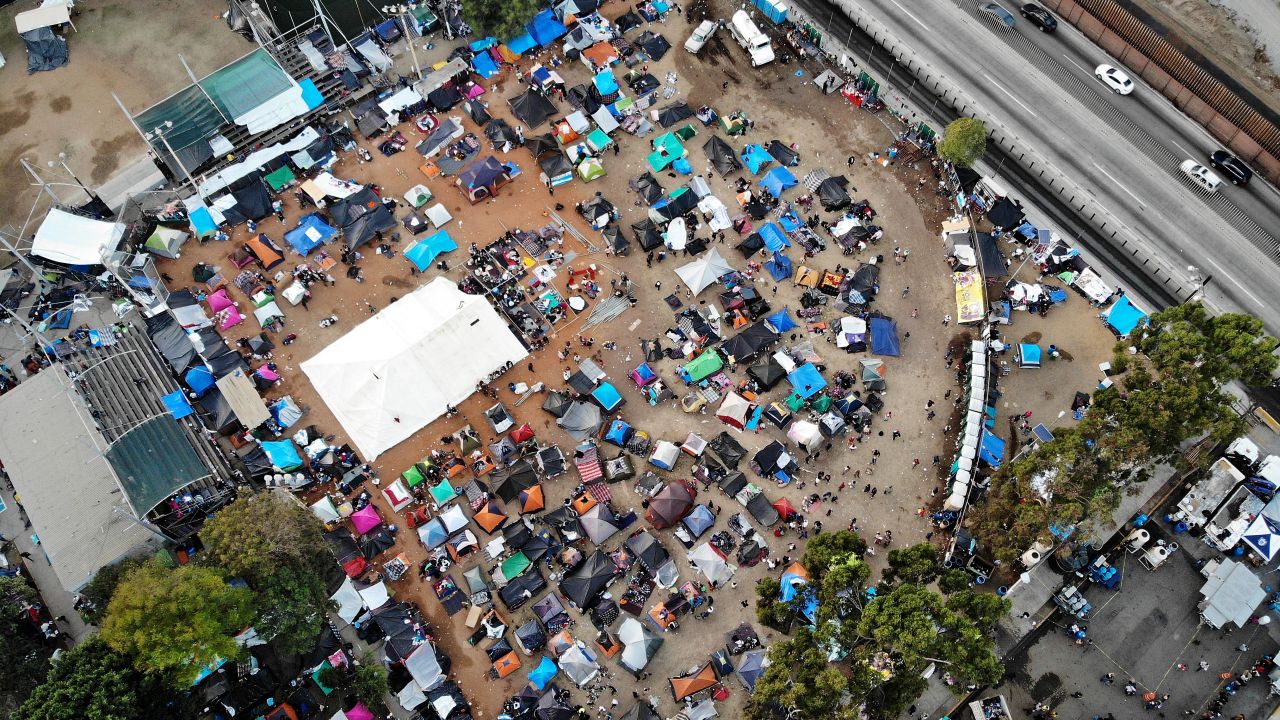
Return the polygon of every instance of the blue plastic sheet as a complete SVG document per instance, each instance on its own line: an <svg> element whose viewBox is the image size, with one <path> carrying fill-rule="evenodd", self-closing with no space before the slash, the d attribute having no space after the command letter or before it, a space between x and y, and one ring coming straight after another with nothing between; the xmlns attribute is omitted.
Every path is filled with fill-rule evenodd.
<svg viewBox="0 0 1280 720"><path fill-rule="evenodd" d="M331 239L337 234L337 230L328 224L316 213L310 213L302 217L298 226L284 234L285 240L300 254L305 256L318 247Z"/></svg>
<svg viewBox="0 0 1280 720"><path fill-rule="evenodd" d="M900 356L901 352L896 323L892 320L880 317L872 317L869 324L871 339L871 350L874 354L895 357Z"/></svg>
<svg viewBox="0 0 1280 720"><path fill-rule="evenodd" d="M557 664L548 657L543 656L538 666L531 671L529 675L529 681L540 691L544 691L554 678L559 672Z"/></svg>
<svg viewBox="0 0 1280 720"><path fill-rule="evenodd" d="M496 63L488 52L481 52L473 57L472 62L472 67L477 74L484 78L489 78L499 73L499 69Z"/></svg>
<svg viewBox="0 0 1280 720"><path fill-rule="evenodd" d="M806 400L824 389L827 385L826 381L813 363L806 363L788 374L788 380L792 386L795 393Z"/></svg>
<svg viewBox="0 0 1280 720"><path fill-rule="evenodd" d="M1141 323L1145 321L1147 314L1132 304L1127 295L1120 297L1105 314L1106 324L1121 337L1127 336Z"/></svg>
<svg viewBox="0 0 1280 720"><path fill-rule="evenodd" d="M184 381L191 390L198 397L203 396L209 389L215 385L216 381L212 373L205 366L197 366L187 371L184 376Z"/></svg>
<svg viewBox="0 0 1280 720"><path fill-rule="evenodd" d="M568 33L568 28L557 18L552 10L548 9L542 11L532 19L526 27L530 36L540 46L547 46Z"/></svg>
<svg viewBox="0 0 1280 720"><path fill-rule="evenodd" d="M259 444L271 460L274 467L285 472L294 470L302 465L302 461L294 443L289 439L277 441L264 441Z"/></svg>
<svg viewBox="0 0 1280 720"><path fill-rule="evenodd" d="M508 50L517 55L521 55L538 46L538 44L528 32L524 32L508 41L506 44Z"/></svg>
<svg viewBox="0 0 1280 720"><path fill-rule="evenodd" d="M194 411L181 390L162 396L161 399L166 408L175 419L180 419L192 415Z"/></svg>
<svg viewBox="0 0 1280 720"><path fill-rule="evenodd" d="M792 276L794 273L792 261L784 255L780 254L775 254L772 258L764 263L764 266L775 281L780 281Z"/></svg>
<svg viewBox="0 0 1280 720"><path fill-rule="evenodd" d="M993 433L984 431L981 443L979 456L981 460L994 468L998 468L1002 464L1004 457L1006 444L1003 440Z"/></svg>
<svg viewBox="0 0 1280 720"><path fill-rule="evenodd" d="M759 182L760 186L767 192L774 197L780 197L784 191L798 184L797 180L790 170L784 167L776 167L768 172Z"/></svg>
<svg viewBox="0 0 1280 720"><path fill-rule="evenodd" d="M594 76L593 82L596 88L602 96L607 96L619 91L619 87L611 70L605 69Z"/></svg>
<svg viewBox="0 0 1280 720"><path fill-rule="evenodd" d="M770 222L761 227L758 231L768 250L775 253L791 246L790 238L774 223Z"/></svg>
<svg viewBox="0 0 1280 720"><path fill-rule="evenodd" d="M767 165L774 160L763 147L758 144L749 144L744 149L741 156L743 163L752 174L757 174Z"/></svg>
<svg viewBox="0 0 1280 720"><path fill-rule="evenodd" d="M416 243L405 251L405 257L411 261L419 271L426 271L431 267L435 259L440 255L458 249L457 245L446 230L442 230Z"/></svg>

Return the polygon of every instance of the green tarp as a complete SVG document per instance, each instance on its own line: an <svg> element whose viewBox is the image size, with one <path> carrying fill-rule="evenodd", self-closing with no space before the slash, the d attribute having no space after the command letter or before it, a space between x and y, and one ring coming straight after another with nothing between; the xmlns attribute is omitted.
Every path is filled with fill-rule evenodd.
<svg viewBox="0 0 1280 720"><path fill-rule="evenodd" d="M500 567L503 577L509 581L519 576L528 570L532 563L522 550L503 561Z"/></svg>
<svg viewBox="0 0 1280 720"><path fill-rule="evenodd" d="M723 366L723 362L718 353L713 350L708 350L684 366L684 370L692 382L697 382L720 370Z"/></svg>
<svg viewBox="0 0 1280 720"><path fill-rule="evenodd" d="M647 157L650 166L655 172L665 170L669 165L687 154L686 150L674 133L667 132L651 141L655 151Z"/></svg>
<svg viewBox="0 0 1280 720"><path fill-rule="evenodd" d="M288 166L283 166L266 176L265 180L272 190L278 192L296 179L294 174Z"/></svg>
<svg viewBox="0 0 1280 720"><path fill-rule="evenodd" d="M106 456L115 471L134 510L140 515L144 515L178 490L211 474L194 450L179 423L166 413L144 422L120 437L107 451Z"/></svg>

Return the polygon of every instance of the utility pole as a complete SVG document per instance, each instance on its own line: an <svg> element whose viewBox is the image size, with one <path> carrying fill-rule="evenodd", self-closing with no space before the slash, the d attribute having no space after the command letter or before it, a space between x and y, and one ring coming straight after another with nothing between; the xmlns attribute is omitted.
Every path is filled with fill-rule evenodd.
<svg viewBox="0 0 1280 720"><path fill-rule="evenodd" d="M33 274L33 281L41 277L41 273L30 261L26 256L19 252L15 246L4 232L0 232L0 246L2 246L7 250Z"/></svg>
<svg viewBox="0 0 1280 720"><path fill-rule="evenodd" d="M414 39L410 34L407 23L404 18L404 14L408 12L409 8L401 4L397 4L382 7L383 12L394 15L403 32L405 40L410 50L411 55L415 72L419 81L423 80L423 75L416 54L416 50L414 44Z"/></svg>
<svg viewBox="0 0 1280 720"><path fill-rule="evenodd" d="M20 158L19 161L22 166L31 176L44 192L49 195L55 205L60 205L63 201L53 190L49 184L39 175L31 164L24 158Z"/></svg>
<svg viewBox="0 0 1280 720"><path fill-rule="evenodd" d="M85 186L85 185L71 169L65 161L67 156L65 152L59 152L57 161L50 160L47 164L50 168L54 168L60 164L64 170L68 173L80 188L84 191L91 201L96 200L96 195Z"/></svg>

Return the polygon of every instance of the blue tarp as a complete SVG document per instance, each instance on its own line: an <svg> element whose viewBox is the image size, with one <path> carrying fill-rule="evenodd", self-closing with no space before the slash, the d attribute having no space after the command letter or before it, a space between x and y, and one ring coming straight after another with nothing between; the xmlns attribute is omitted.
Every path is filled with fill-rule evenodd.
<svg viewBox="0 0 1280 720"><path fill-rule="evenodd" d="M776 253L791 245L790 238L774 223L770 222L761 227L758 232L768 250Z"/></svg>
<svg viewBox="0 0 1280 720"><path fill-rule="evenodd" d="M690 175L694 172L691 163L685 158L679 158L672 163L671 168L678 173L682 175Z"/></svg>
<svg viewBox="0 0 1280 720"><path fill-rule="evenodd" d="M992 432L984 432L980 447L979 458L993 468L997 468L1002 464L1004 457L1006 443Z"/></svg>
<svg viewBox="0 0 1280 720"><path fill-rule="evenodd" d="M704 505L697 505L682 521L688 530L693 534L695 538L700 536L707 530L713 526L715 522L715 515Z"/></svg>
<svg viewBox="0 0 1280 720"><path fill-rule="evenodd" d="M498 45L496 38L490 36L479 40L472 41L469 46L473 52L478 53Z"/></svg>
<svg viewBox="0 0 1280 720"><path fill-rule="evenodd" d="M592 396L599 405L606 411L612 411L623 404L623 399L617 389L611 384L607 382L603 382L593 390Z"/></svg>
<svg viewBox="0 0 1280 720"><path fill-rule="evenodd" d="M215 385L216 381L210 370L203 366L197 366L187 371L184 376L184 381L194 394L198 397L203 396L207 390Z"/></svg>
<svg viewBox="0 0 1280 720"><path fill-rule="evenodd" d="M759 144L749 144L744 149L742 153L741 158L744 164L752 174L756 174L773 160L772 156Z"/></svg>
<svg viewBox="0 0 1280 720"><path fill-rule="evenodd" d="M482 77L487 79L499 73L500 71L496 63L488 52L483 52L474 56L472 60L472 67L474 71Z"/></svg>
<svg viewBox="0 0 1280 720"><path fill-rule="evenodd" d="M896 322L887 318L877 317L872 317L869 324L871 339L871 350L874 354L895 357L901 354Z"/></svg>
<svg viewBox="0 0 1280 720"><path fill-rule="evenodd" d="M806 579L794 573L784 572L780 582L780 599L784 602L798 602L801 606L801 612L811 621L815 620L818 606L816 596Z"/></svg>
<svg viewBox="0 0 1280 720"><path fill-rule="evenodd" d="M786 211L779 216L778 222L786 232L792 232L798 229L803 223L789 204Z"/></svg>
<svg viewBox="0 0 1280 720"><path fill-rule="evenodd" d="M181 419L191 415L195 412L185 397L183 391L179 390L161 397L161 399L167 410L172 414L175 419Z"/></svg>
<svg viewBox="0 0 1280 720"><path fill-rule="evenodd" d="M1021 343L1018 350L1021 365L1026 366L1039 367L1041 363L1041 358L1042 352L1037 344Z"/></svg>
<svg viewBox="0 0 1280 720"><path fill-rule="evenodd" d="M624 447L631 437L633 432L631 426L624 421L620 420L614 420L604 438L607 441L620 447Z"/></svg>
<svg viewBox="0 0 1280 720"><path fill-rule="evenodd" d="M776 282L793 276L793 264L787 257L781 254L775 254L772 258L764 263L764 266Z"/></svg>
<svg viewBox="0 0 1280 720"><path fill-rule="evenodd" d="M618 91L619 87L611 70L605 69L595 75L593 81L596 88L602 97L610 95Z"/></svg>
<svg viewBox="0 0 1280 720"><path fill-rule="evenodd" d="M777 167L768 172L759 182L760 186L766 190L769 194L776 198L781 196L784 191L798 184L798 182L794 175L786 167Z"/></svg>
<svg viewBox="0 0 1280 720"><path fill-rule="evenodd" d="M1122 337L1127 336L1141 323L1146 320L1147 314L1132 304L1127 295L1120 297L1104 315L1107 325Z"/></svg>
<svg viewBox="0 0 1280 720"><path fill-rule="evenodd" d="M295 228L285 233L285 240L299 253L305 256L317 247L333 238L337 234L337 230L328 224L316 213L309 213L300 219L300 224Z"/></svg>
<svg viewBox="0 0 1280 720"><path fill-rule="evenodd" d="M190 212L189 219L195 234L200 237L211 235L217 232L218 228L208 208L201 206Z"/></svg>
<svg viewBox="0 0 1280 720"><path fill-rule="evenodd" d="M827 383L813 363L806 363L788 374L788 380L793 387L794 392L802 398L807 399L825 388Z"/></svg>
<svg viewBox="0 0 1280 720"><path fill-rule="evenodd" d="M529 673L529 681L540 691L544 691L558 673L558 666L554 661L547 657L543 656L538 666Z"/></svg>
<svg viewBox="0 0 1280 720"><path fill-rule="evenodd" d="M766 320L773 329L775 333L781 334L798 326L790 317L788 308L784 308L766 317Z"/></svg>
<svg viewBox="0 0 1280 720"><path fill-rule="evenodd" d="M436 257L446 252L455 251L458 247L446 230L442 230L416 243L405 251L405 257L415 264L419 271L426 271L431 267Z"/></svg>
<svg viewBox="0 0 1280 720"><path fill-rule="evenodd" d="M298 83L301 90L301 97L309 109L314 109L325 103L325 100L323 95L310 78L305 78Z"/></svg>
<svg viewBox="0 0 1280 720"><path fill-rule="evenodd" d="M559 38L568 33L568 28L557 18L552 10L548 9L542 11L531 20L526 27L530 35L537 44L544 47L549 45Z"/></svg>
<svg viewBox="0 0 1280 720"><path fill-rule="evenodd" d="M302 465L302 460L294 444L291 440L264 441L259 444L271 460L274 467L282 471L292 471Z"/></svg>
<svg viewBox="0 0 1280 720"><path fill-rule="evenodd" d="M539 45L527 31L513 38L506 43L508 50L517 55L521 55Z"/></svg>

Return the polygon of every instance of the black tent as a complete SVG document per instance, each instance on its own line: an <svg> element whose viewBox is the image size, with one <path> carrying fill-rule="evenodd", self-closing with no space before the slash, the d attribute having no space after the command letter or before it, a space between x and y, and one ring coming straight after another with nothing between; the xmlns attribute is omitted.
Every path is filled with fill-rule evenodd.
<svg viewBox="0 0 1280 720"><path fill-rule="evenodd" d="M513 549L519 549L525 546L533 536L531 531L523 521L510 524L502 529L502 534L508 546Z"/></svg>
<svg viewBox="0 0 1280 720"><path fill-rule="evenodd" d="M583 216L592 227L599 227L601 217L607 217L606 224L612 223L617 210L615 206L602 195L596 195L580 205L579 214Z"/></svg>
<svg viewBox="0 0 1280 720"><path fill-rule="evenodd" d="M534 566L528 571L511 581L499 590L499 595L509 610L516 610L531 598L533 594L538 592L546 587L546 581Z"/></svg>
<svg viewBox="0 0 1280 720"><path fill-rule="evenodd" d="M792 167L798 165L800 160L799 154L789 146L776 139L771 141L767 149L768 154L774 158L779 164L785 167Z"/></svg>
<svg viewBox="0 0 1280 720"><path fill-rule="evenodd" d="M538 164L542 171L546 173L549 178L554 178L573 171L573 166L565 155L559 151L554 153L546 153L538 159Z"/></svg>
<svg viewBox="0 0 1280 720"><path fill-rule="evenodd" d="M622 232L620 228L611 225L602 231L602 235L610 250L616 255L622 257L629 255L630 249L630 240Z"/></svg>
<svg viewBox="0 0 1280 720"><path fill-rule="evenodd" d="M722 492L730 496L734 496L748 484L745 474L739 471L735 471L727 474L726 476L722 477L718 484Z"/></svg>
<svg viewBox="0 0 1280 720"><path fill-rule="evenodd" d="M315 639L312 649L301 657L301 666L303 670L308 672L320 666L325 660L342 646L342 642L329 623L322 623L322 628Z"/></svg>
<svg viewBox="0 0 1280 720"><path fill-rule="evenodd" d="M771 355L748 367L747 374L757 381L764 390L770 390L786 377L786 371Z"/></svg>
<svg viewBox="0 0 1280 720"><path fill-rule="evenodd" d="M627 540L625 546L648 571L655 576L659 568L669 560L669 556L667 552L653 535L646 531L642 531Z"/></svg>
<svg viewBox="0 0 1280 720"><path fill-rule="evenodd" d="M463 108L472 121L479 126L483 127L492 119L484 106L477 100L471 100L463 103Z"/></svg>
<svg viewBox="0 0 1280 720"><path fill-rule="evenodd" d="M764 494L760 493L753 497L747 504L747 510L752 516L766 528L776 523L779 519L779 514Z"/></svg>
<svg viewBox="0 0 1280 720"><path fill-rule="evenodd" d="M256 172L237 182L233 187L232 194L236 201L236 205L228 211L224 209L224 215L233 224L246 220L260 221L272 214L272 201L260 174ZM239 219L233 222L229 213L234 213Z"/></svg>
<svg viewBox="0 0 1280 720"><path fill-rule="evenodd" d="M536 563L548 553L551 551L554 545L551 537L548 531L544 530L533 536L521 549L532 562Z"/></svg>
<svg viewBox="0 0 1280 720"><path fill-rule="evenodd" d="M530 151L536 160L545 154L554 153L560 153L560 147L553 136L549 133L545 133L540 135L532 137L526 137L526 141L525 148Z"/></svg>
<svg viewBox="0 0 1280 720"><path fill-rule="evenodd" d="M579 608L585 608L595 603L599 596L613 579L615 567L613 561L602 551L598 549L589 556L571 573L564 578L560 585L561 592Z"/></svg>
<svg viewBox="0 0 1280 720"><path fill-rule="evenodd" d="M666 38L660 34L653 33L652 31L645 31L635 41L643 50L646 55L653 61L659 61L671 47Z"/></svg>
<svg viewBox="0 0 1280 720"><path fill-rule="evenodd" d="M451 83L440 87L430 92L427 97L428 102L439 112L445 112L451 109L460 103L463 99L461 94Z"/></svg>
<svg viewBox="0 0 1280 720"><path fill-rule="evenodd" d="M752 460L753 464L762 475L769 475L781 468L780 464L784 455L789 456L785 447L780 442L775 440L761 450L756 453ZM793 464L795 460L791 460L788 464Z"/></svg>
<svg viewBox="0 0 1280 720"><path fill-rule="evenodd" d="M358 542L361 553L366 560L372 560L377 556L394 546L394 538L384 529L379 529L361 536Z"/></svg>
<svg viewBox="0 0 1280 720"><path fill-rule="evenodd" d="M32 73L57 69L68 63L68 50L66 40L52 31L52 27L43 27L31 30L21 34L28 54L28 73Z"/></svg>
<svg viewBox="0 0 1280 720"><path fill-rule="evenodd" d="M741 460L746 454L746 449L724 430L719 435L708 443L708 447L721 461L727 467L733 469L737 468Z"/></svg>
<svg viewBox="0 0 1280 720"><path fill-rule="evenodd" d="M642 96L660 87L661 83L655 76L650 73L643 73L633 78L627 79L627 84L637 96Z"/></svg>
<svg viewBox="0 0 1280 720"><path fill-rule="evenodd" d="M536 652L546 645L547 637L538 622L535 617L514 630L516 637L523 649L530 653Z"/></svg>
<svg viewBox="0 0 1280 720"><path fill-rule="evenodd" d="M702 147L712 164L722 177L736 171L741 170L743 166L730 146L720 137L713 135Z"/></svg>
<svg viewBox="0 0 1280 720"><path fill-rule="evenodd" d="M685 191L668 197L666 202L650 210L649 213L651 218L655 216L663 221L668 221L686 214L697 207L699 199L696 193L685 187Z"/></svg>
<svg viewBox="0 0 1280 720"><path fill-rule="evenodd" d="M983 176L976 171L969 168L957 168L956 173L961 187L967 191L971 191L974 186Z"/></svg>
<svg viewBox="0 0 1280 720"><path fill-rule="evenodd" d="M688 118L693 116L693 112L685 101L682 100L658 111L658 122L664 128L669 128Z"/></svg>
<svg viewBox="0 0 1280 720"><path fill-rule="evenodd" d="M720 347L720 353L726 357L732 357L734 362L743 362L748 361L757 353L750 341L741 333L724 341Z"/></svg>
<svg viewBox="0 0 1280 720"><path fill-rule="evenodd" d="M559 418L563 417L573 403L572 399L565 393L558 391L549 391L542 405L542 409L553 415L554 417Z"/></svg>
<svg viewBox="0 0 1280 720"><path fill-rule="evenodd" d="M352 250L357 249L375 237L378 232L386 232L398 226L395 217L383 204L381 198L370 189L365 187L348 197L338 201L329 208L329 215L335 227L342 231L345 239Z"/></svg>
<svg viewBox="0 0 1280 720"><path fill-rule="evenodd" d="M230 405L220 391L216 388L212 388L198 401L207 414L203 417L209 429L220 434L226 434L237 422L236 416Z"/></svg>
<svg viewBox="0 0 1280 720"><path fill-rule="evenodd" d="M750 343L750 347L756 352L758 352L778 341L782 337L766 325L765 321L758 321L747 328L736 337L743 337Z"/></svg>
<svg viewBox="0 0 1280 720"><path fill-rule="evenodd" d="M539 127L557 112L555 105L543 95L531 88L523 94L510 99L509 104L514 115L526 125L531 128Z"/></svg>
<svg viewBox="0 0 1280 720"><path fill-rule="evenodd" d="M1020 207L1013 201L1007 198L1001 198L992 205L987 214L989 220L998 228L1004 230L1010 230L1022 224L1025 220L1025 216Z"/></svg>
<svg viewBox="0 0 1280 720"><path fill-rule="evenodd" d="M620 33L625 33L644 24L643 18L633 11L629 11L616 19L615 23Z"/></svg>
<svg viewBox="0 0 1280 720"><path fill-rule="evenodd" d="M489 124L484 130L484 134L490 141L495 149L499 149L505 144L510 143L513 147L519 143L519 138L514 130L505 120L497 119Z"/></svg>
<svg viewBox="0 0 1280 720"><path fill-rule="evenodd" d="M509 467L496 469L490 474L489 482L492 492L504 502L510 502L518 497L520 492L537 484L538 479L529 461L521 460Z"/></svg>
<svg viewBox="0 0 1280 720"><path fill-rule="evenodd" d="M875 298L879 276L879 266L865 263L858 267L849 281L849 302L853 304L866 304ZM855 292L861 299L854 297Z"/></svg>
<svg viewBox="0 0 1280 720"><path fill-rule="evenodd" d="M761 236L754 231L741 241L736 247L746 258L750 258L766 246Z"/></svg>
<svg viewBox="0 0 1280 720"><path fill-rule="evenodd" d="M652 174L647 172L639 176L630 180L628 184L630 188L634 190L647 205L651 206L663 197L664 191L659 182Z"/></svg>
<svg viewBox="0 0 1280 720"><path fill-rule="evenodd" d="M404 603L390 602L372 611L373 620L386 639L386 650L388 658L393 660L404 660L416 649L416 633L408 607Z"/></svg>
<svg viewBox="0 0 1280 720"><path fill-rule="evenodd" d="M1004 256L1000 249L994 236L988 233L976 233L977 247L982 263L982 274L988 279L1005 277L1009 275Z"/></svg>
<svg viewBox="0 0 1280 720"><path fill-rule="evenodd" d="M842 209L850 205L852 201L846 189L850 182L843 176L828 177L819 184L816 191L825 210L832 211Z"/></svg>
<svg viewBox="0 0 1280 720"><path fill-rule="evenodd" d="M646 252L654 249L662 245L664 241L654 222L648 218L640 222L632 224L631 228L633 232L633 236L637 243Z"/></svg>

